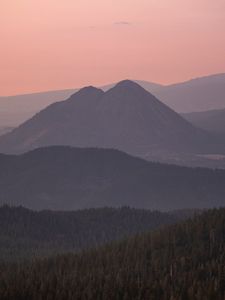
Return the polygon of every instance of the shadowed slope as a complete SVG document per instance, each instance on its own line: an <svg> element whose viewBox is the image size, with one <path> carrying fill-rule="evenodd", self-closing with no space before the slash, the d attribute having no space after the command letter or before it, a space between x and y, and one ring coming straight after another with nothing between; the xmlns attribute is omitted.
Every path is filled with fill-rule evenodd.
<svg viewBox="0 0 225 300"><path fill-rule="evenodd" d="M143 208L167 210L168 209L199 208L219 206L223 206L225 197L225 170L196 169L151 163L141 159L130 156L117 150L95 149L79 149L67 147L50 147L35 150L19 156L0 155L0 203L7 203L13 205L21 205L36 209L49 209L66 210L96 207L113 206L111 207L127 206Z"/></svg>

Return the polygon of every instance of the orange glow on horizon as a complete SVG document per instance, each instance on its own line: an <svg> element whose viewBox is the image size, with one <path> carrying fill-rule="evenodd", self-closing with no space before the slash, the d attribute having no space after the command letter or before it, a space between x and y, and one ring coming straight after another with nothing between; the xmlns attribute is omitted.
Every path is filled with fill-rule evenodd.
<svg viewBox="0 0 225 300"><path fill-rule="evenodd" d="M166 84L215 73L225 72L225 0L214 1L208 0L74 0L55 1L51 0L1 0L0 7L0 35L1 39L0 62L1 71L0 76L0 96L56 89L75 88L90 84L98 86L127 78L145 80Z"/></svg>

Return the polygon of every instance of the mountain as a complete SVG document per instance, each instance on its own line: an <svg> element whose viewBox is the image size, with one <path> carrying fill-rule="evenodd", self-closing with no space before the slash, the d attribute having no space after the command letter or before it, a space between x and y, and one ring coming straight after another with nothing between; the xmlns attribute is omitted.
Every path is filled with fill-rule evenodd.
<svg viewBox="0 0 225 300"><path fill-rule="evenodd" d="M161 100L161 101L169 106L177 112L185 112L202 111L216 109L221 109L225 108L225 87L224 89L225 81L225 74L218 74L210 76L202 77L184 82L165 86L159 84L138 80L134 81ZM62 90L20 95L4 97L0 97L0 127L14 127L18 126L32 117L41 110L45 108L49 105L55 102L61 101L67 98L79 89L69 89L67 90ZM110 84L101 87L102 90L106 91L114 87L117 84Z"/></svg>
<svg viewBox="0 0 225 300"><path fill-rule="evenodd" d="M218 74L214 75L208 76L194 79L181 83L165 86L157 90L154 90L154 94L163 102L169 106L176 111L184 113L196 111L204 111L208 110L221 109L225 108L225 74Z"/></svg>
<svg viewBox="0 0 225 300"><path fill-rule="evenodd" d="M225 109L222 109L218 110L213 110L201 112L195 112L183 114L182 115L184 118L195 126L209 131L212 132L220 134L224 134L225 132Z"/></svg>
<svg viewBox="0 0 225 300"><path fill-rule="evenodd" d="M5 261L16 261L49 255L75 251L80 251L80 250L98 246L104 243L122 239L128 236L138 234L186 219L194 215L196 211L182 211L165 213L157 211L139 210L126 207L120 208L106 208L82 210L69 212L67 211L32 211L22 207L16 207L2 206L0 209L0 262Z"/></svg>
<svg viewBox="0 0 225 300"><path fill-rule="evenodd" d="M225 209L210 211L191 220L149 233L144 234L102 247L77 254L68 254L34 261L30 263L17 265L3 263L0 267L0 296L1 300L17 299L42 300L48 299L61 300L85 299L89 300L100 299L104 300L127 299L131 300L144 299L159 300L180 299L184 300L199 299L209 300L213 299L223 300L225 296L225 216Z"/></svg>
<svg viewBox="0 0 225 300"><path fill-rule="evenodd" d="M57 146L38 149L18 156L10 155L0 155L0 204L7 204L15 206L22 205L28 208L37 209L72 210L96 207L115 207L128 206L138 208L165 210L192 208L203 208L223 206L225 197L225 170L195 169L148 162L144 160L130 156L117 150L97 149L83 149Z"/></svg>
<svg viewBox="0 0 225 300"><path fill-rule="evenodd" d="M12 96L0 97L0 127L14 127L18 126L30 118L38 112L54 102L60 101L68 97L77 91L76 89L72 89L68 90L50 91L47 92L28 94Z"/></svg>
<svg viewBox="0 0 225 300"><path fill-rule="evenodd" d="M224 140L195 127L135 82L126 80L119 83L114 87L105 92L100 89L93 87L83 88L66 100L52 104L8 134L0 137L0 153L20 153L44 146L59 145L68 145L76 147L89 147L114 148L150 160L192 166L225 167L225 147Z"/></svg>
<svg viewBox="0 0 225 300"><path fill-rule="evenodd" d="M72 95L68 100L52 104L29 120L8 134L0 138L0 151L6 153L19 153L43 146L56 145L68 145L78 147L94 147L115 148L134 155L150 158L155 155L165 157L166 153L177 153L181 152L188 153L201 153L201 151L209 151L209 147L213 149L214 145L208 134L194 127L179 115L158 100L151 94L137 84L128 80L119 83L113 88L105 92L99 89L92 87L87 87Z"/></svg>
<svg viewBox="0 0 225 300"><path fill-rule="evenodd" d="M14 127L18 126L26 121L32 117L37 113L45 108L51 104L66 99L79 90L77 89L68 89L66 90L60 90L28 94L11 96L0 97L0 127ZM162 85L145 81L141 81L137 80L136 82L142 86L149 91L153 92L157 89L163 86ZM106 91L115 86L117 83L103 86L102 90Z"/></svg>
<svg viewBox="0 0 225 300"><path fill-rule="evenodd" d="M152 93L154 93L154 91L158 91L160 89L164 87L163 85L151 82L140 80L133 80L133 82L137 83L139 85L149 92ZM100 89L102 89L104 91L109 91L107 90L111 89L117 85L117 83L112 83L114 84L110 84L103 86L101 86Z"/></svg>

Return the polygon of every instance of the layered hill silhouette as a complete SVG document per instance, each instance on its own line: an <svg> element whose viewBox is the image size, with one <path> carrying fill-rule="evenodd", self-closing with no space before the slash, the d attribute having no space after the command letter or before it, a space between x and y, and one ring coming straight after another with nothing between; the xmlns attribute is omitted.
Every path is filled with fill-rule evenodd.
<svg viewBox="0 0 225 300"><path fill-rule="evenodd" d="M150 159L155 158L159 160L168 156L172 153L178 154L185 153L199 153L213 151L219 151L213 141L211 136L202 130L196 128L140 86L132 81L126 80L119 83L113 88L105 92L99 89L92 87L87 87L72 95L68 100L52 104L29 120L8 134L0 137L0 152L5 153L21 153L39 147L54 145L68 145L78 147L90 147L115 148L128 153Z"/></svg>
<svg viewBox="0 0 225 300"><path fill-rule="evenodd" d="M18 126L26 121L32 117L37 113L45 108L51 104L66 99L79 90L79 88L73 88L75 89L56 90L44 92L39 92L28 94L17 95L11 96L0 96L0 127L14 127ZM162 85L145 81L135 80L139 84L147 90L153 92L163 87ZM116 85L116 83L112 83L101 87L104 92L108 90Z"/></svg>
<svg viewBox="0 0 225 300"><path fill-rule="evenodd" d="M203 111L210 110L221 109L225 108L225 74L222 73L198 78L190 80L185 82L173 84L168 86L164 86L158 89L155 89L153 92L160 100L171 107L171 108L180 113L185 113L197 111Z"/></svg>
<svg viewBox="0 0 225 300"><path fill-rule="evenodd" d="M77 89L68 89L70 90L65 90L42 92L29 94L10 96L0 97L0 127L14 127L18 126L24 122L29 119L38 112L54 102L59 101L68 97L77 91Z"/></svg>
<svg viewBox="0 0 225 300"><path fill-rule="evenodd" d="M220 134L225 134L225 109L222 109L218 110L212 110L201 112L196 112L183 114L182 116L195 126L203 129L208 131Z"/></svg>
<svg viewBox="0 0 225 300"><path fill-rule="evenodd" d="M207 76L190 80L185 82L168 85L162 85L145 81L135 80L136 82L148 91L153 94L163 102L179 113L184 112L203 111L215 109L221 109L225 108L225 74L217 74L215 75ZM79 90L75 87L74 89L60 90L28 94L3 97L0 97L0 127L16 127L29 119L38 112L54 102L62 101ZM115 83L100 87L102 90L106 91L115 86Z"/></svg>
<svg viewBox="0 0 225 300"><path fill-rule="evenodd" d="M73 210L94 207L113 207L128 206L132 207L165 210L192 208L203 208L219 206L224 206L225 192L225 170L196 169L152 163L126 154L116 150L98 149L78 149L67 147L49 147L35 150L22 155L0 155L0 204L21 205L29 208L38 209Z"/></svg>

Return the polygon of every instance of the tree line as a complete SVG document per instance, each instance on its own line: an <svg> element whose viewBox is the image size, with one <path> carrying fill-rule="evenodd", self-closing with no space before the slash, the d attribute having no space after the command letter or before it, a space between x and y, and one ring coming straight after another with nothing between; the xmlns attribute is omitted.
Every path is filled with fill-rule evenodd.
<svg viewBox="0 0 225 300"><path fill-rule="evenodd" d="M26 300L73 300L118 300L196 300L225 300L225 209L220 208L208 211L187 221L183 221L177 224L157 229L152 232L139 234L119 242L113 242L95 249L83 251L76 254L69 254L36 260L23 264L5 264L0 267L0 300L6 300L11 299Z"/></svg>

